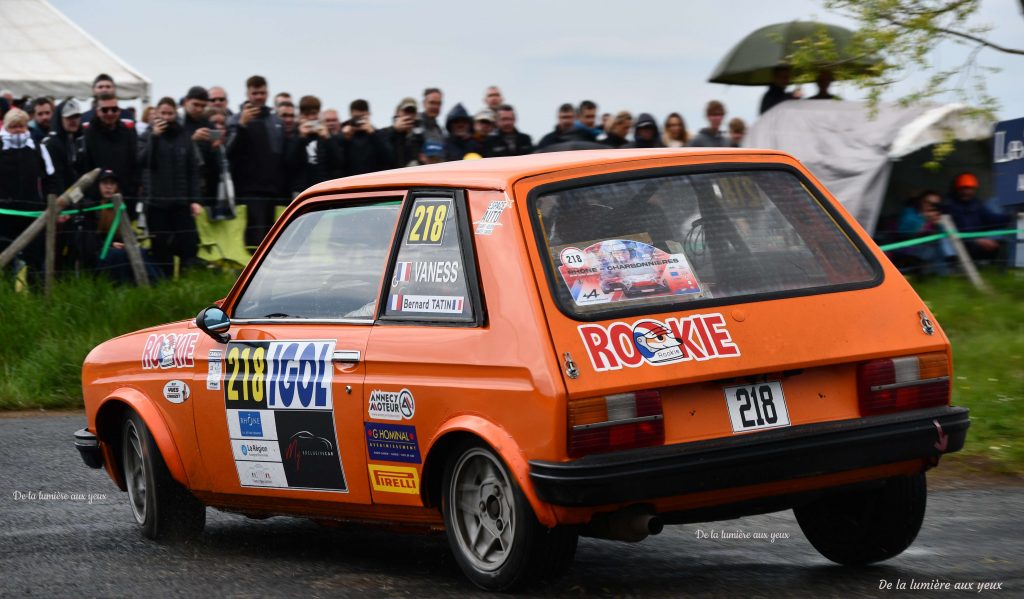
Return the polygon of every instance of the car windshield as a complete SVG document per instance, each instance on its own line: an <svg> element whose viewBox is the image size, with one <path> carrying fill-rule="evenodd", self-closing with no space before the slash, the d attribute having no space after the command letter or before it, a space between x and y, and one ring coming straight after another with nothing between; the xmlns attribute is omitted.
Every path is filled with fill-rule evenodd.
<svg viewBox="0 0 1024 599"><path fill-rule="evenodd" d="M716 301L769 294L798 294L818 289L867 284L876 278L876 262L870 261L797 177L784 170L754 170L663 176L565 189L539 195L533 207L550 263L556 297L567 312L588 318L627 308L642 312L664 311L666 305L706 300Z"/></svg>

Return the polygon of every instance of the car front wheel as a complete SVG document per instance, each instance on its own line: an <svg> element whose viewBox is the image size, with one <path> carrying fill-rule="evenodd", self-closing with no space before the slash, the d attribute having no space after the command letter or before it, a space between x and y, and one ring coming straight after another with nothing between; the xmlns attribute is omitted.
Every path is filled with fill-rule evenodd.
<svg viewBox="0 0 1024 599"><path fill-rule="evenodd" d="M537 520L529 503L502 461L492 450L479 442L470 442L460 447L447 465L443 485L444 492L442 508L449 544L461 569L474 584L485 590L506 591L562 573L572 564L578 539L576 531L565 527L545 528Z"/></svg>
<svg viewBox="0 0 1024 599"><path fill-rule="evenodd" d="M925 474L889 478L882 487L838 492L824 496L811 503L794 509L799 525L809 541L820 554L834 562L845 565L862 565L882 561L898 555L912 544L920 530L925 512L927 492Z"/></svg>
<svg viewBox="0 0 1024 599"><path fill-rule="evenodd" d="M183 540L198 536L205 524L205 506L171 476L148 428L137 413L132 412L124 421L122 431L122 464L131 508L136 522L140 525L144 536L156 540Z"/></svg>

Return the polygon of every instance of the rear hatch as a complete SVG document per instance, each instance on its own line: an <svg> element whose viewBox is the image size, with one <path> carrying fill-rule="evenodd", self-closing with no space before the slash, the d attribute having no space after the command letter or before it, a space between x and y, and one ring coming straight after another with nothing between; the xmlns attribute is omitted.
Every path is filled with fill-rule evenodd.
<svg viewBox="0 0 1024 599"><path fill-rule="evenodd" d="M529 198L520 216L526 230L535 233L529 250L539 274L538 283L570 400L569 427L596 426L615 420L643 422L662 411L665 444L744 434L775 428L859 417L858 368L867 361L887 357L927 355L910 366L924 372L930 359L948 360L948 342L910 286L861 235L797 165L780 162L660 168L569 178L563 173L528 179L516 184L517 198Z"/></svg>

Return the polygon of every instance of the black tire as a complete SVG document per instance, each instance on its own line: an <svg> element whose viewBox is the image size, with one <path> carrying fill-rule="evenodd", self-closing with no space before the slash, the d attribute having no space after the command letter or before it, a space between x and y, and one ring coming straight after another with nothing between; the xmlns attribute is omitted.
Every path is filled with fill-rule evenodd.
<svg viewBox="0 0 1024 599"><path fill-rule="evenodd" d="M150 432L141 417L133 411L123 420L121 441L122 463L125 483L128 488L129 502L134 517L145 537L156 540L179 541L196 537L204 529L206 514L205 506L171 476L164 460Z"/></svg>
<svg viewBox="0 0 1024 599"><path fill-rule="evenodd" d="M564 527L546 528L539 523L529 503L499 456L482 442L470 441L457 447L445 468L442 491L442 510L450 548L461 570L476 586L489 591L509 591L559 575L568 570L574 559L578 536L575 529ZM462 489L461 504L456 489L457 480ZM477 543L471 538L476 531Z"/></svg>
<svg viewBox="0 0 1024 599"><path fill-rule="evenodd" d="M927 492L925 474L889 478L882 487L840 492L824 496L805 506L794 508L797 520L806 537L818 552L831 561L845 565L864 565L889 559L901 553L913 543L921 527L926 509Z"/></svg>

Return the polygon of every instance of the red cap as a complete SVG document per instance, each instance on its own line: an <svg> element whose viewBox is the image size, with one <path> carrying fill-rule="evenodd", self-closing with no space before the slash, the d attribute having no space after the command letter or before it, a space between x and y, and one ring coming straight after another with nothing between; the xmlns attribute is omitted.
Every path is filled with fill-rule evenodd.
<svg viewBox="0 0 1024 599"><path fill-rule="evenodd" d="M964 173L955 178L955 188L978 188L979 186L978 180L975 175L968 173Z"/></svg>

